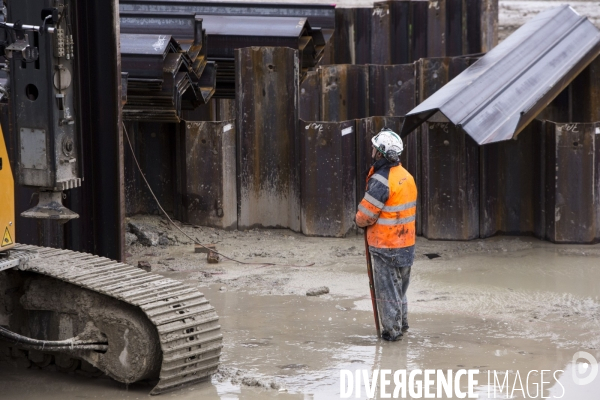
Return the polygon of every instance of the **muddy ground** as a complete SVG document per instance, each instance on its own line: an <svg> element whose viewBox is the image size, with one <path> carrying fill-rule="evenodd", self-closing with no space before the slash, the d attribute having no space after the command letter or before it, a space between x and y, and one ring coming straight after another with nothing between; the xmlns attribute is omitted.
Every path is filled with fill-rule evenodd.
<svg viewBox="0 0 600 400"><path fill-rule="evenodd" d="M136 236L128 235L130 240L137 240L128 249L128 262L148 261L155 272L194 284L204 293L220 314L224 340L221 372L211 380L161 397L179 399L330 399L339 397L340 369L445 369L478 368L484 374L489 371L563 370L558 376L561 385L555 383L544 392L544 396L560 396L563 386L566 399L593 400L600 391L600 377L588 386L575 385L572 378L572 357L576 351L587 351L600 360L600 245L587 246L555 245L528 237L500 237L469 242L435 242L419 238L409 294L410 330L402 341L394 343L381 342L375 335L365 267L364 244L361 235L338 239L309 238L286 230L259 230L226 232L203 227L180 226L185 232L204 243L214 243L220 252L249 264L240 264L222 259L219 264L207 264L205 254L196 254L190 241L158 217L136 217L130 221L155 234L157 245L148 247L139 243ZM93 378L56 372L52 367L43 370L19 368L7 360L0 360L0 399L72 399L76 398L129 399L148 398L149 384L141 383L126 387L107 378ZM563 3L559 1L500 1L500 34L503 38L540 10ZM600 26L600 1L574 1L572 6ZM305 296L309 289L327 285L330 293L315 297ZM478 388L480 398L490 398L482 381ZM350 1L343 5L364 5L372 2ZM525 398L518 391L513 398Z"/></svg>
<svg viewBox="0 0 600 400"><path fill-rule="evenodd" d="M208 228L179 225L186 233L204 243L214 243L221 252L248 264L223 260L218 264L207 264L206 254L197 254L188 239L159 217L137 217L129 221L146 231L168 239L169 245L145 246L135 242L128 249L128 262L148 261L155 272L194 284L205 293L220 315L224 338L221 372L208 382L165 396L180 399L257 399L261 398L328 399L339 397L339 369L446 369L479 368L483 375L490 371L562 370L560 381L572 399L592 400L600 389L600 379L587 386L574 386L571 375L571 360L576 351L586 351L600 359L600 246L559 246L527 237L499 237L468 242L436 242L419 238L409 294L411 330L402 341L395 343L382 342L375 337L366 273L362 236L334 239L311 238L285 230L259 230L226 232ZM0 388L7 398L34 399L51 389L50 399L87 397L113 399L145 398L151 387L147 384L135 384L127 388L106 378L93 379L46 370L15 370L5 363L0 365ZM308 289L327 285L330 293L316 297L305 296ZM555 384L543 394L560 396L562 388ZM487 386L479 385L480 398L487 398Z"/></svg>

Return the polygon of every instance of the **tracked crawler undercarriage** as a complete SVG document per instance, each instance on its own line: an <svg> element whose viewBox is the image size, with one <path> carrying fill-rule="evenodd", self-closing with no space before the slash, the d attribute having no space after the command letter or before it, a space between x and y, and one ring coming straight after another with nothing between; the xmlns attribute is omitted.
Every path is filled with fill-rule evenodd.
<svg viewBox="0 0 600 400"><path fill-rule="evenodd" d="M180 282L105 258L72 251L24 245L18 245L12 249L9 257L0 260L0 325L24 336L41 340L54 341L73 337L85 331L102 338L108 345L104 351L69 349L57 351L43 349L41 353L60 354L84 360L116 380L127 383L143 380L160 379L150 394L156 394L207 378L217 370L222 346L222 339L218 317L214 309L199 291ZM18 348L21 344L5 339L8 344Z"/></svg>

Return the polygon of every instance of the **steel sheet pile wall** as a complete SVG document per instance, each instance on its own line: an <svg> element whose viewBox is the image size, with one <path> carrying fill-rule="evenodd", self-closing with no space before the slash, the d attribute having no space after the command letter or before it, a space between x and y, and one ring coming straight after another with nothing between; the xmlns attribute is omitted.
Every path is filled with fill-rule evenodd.
<svg viewBox="0 0 600 400"><path fill-rule="evenodd" d="M175 205L176 181L176 157L175 152L177 125L157 122L126 121L126 128L137 159L152 189L166 211L173 212ZM159 214L160 211L141 176L133 159L128 143L125 143L124 163L125 189L125 210L127 215L142 214Z"/></svg>
<svg viewBox="0 0 600 400"><path fill-rule="evenodd" d="M299 171L297 167L298 153L296 129L298 124L298 95L299 87L298 74L299 64L297 51L289 48L253 47L236 50L236 91L238 179L238 200L239 204L238 225L241 230L256 226L269 227L285 227L296 231L300 231L300 202Z"/></svg>
<svg viewBox="0 0 600 400"><path fill-rule="evenodd" d="M403 116L415 106L415 69L414 64L405 64L401 65L369 65L369 116Z"/></svg>
<svg viewBox="0 0 600 400"><path fill-rule="evenodd" d="M430 239L459 240L469 240L479 237L479 148L473 140L443 119L423 124L421 128L421 157L422 171L417 183L420 187L421 214L422 220L422 235ZM424 100L469 66L470 60L466 58L431 58L417 61L417 86L419 102Z"/></svg>
<svg viewBox="0 0 600 400"><path fill-rule="evenodd" d="M320 91L321 115L319 121L343 121L353 119L363 118L369 116L369 102L368 67L356 65L335 65L320 67L317 71L320 79Z"/></svg>
<svg viewBox="0 0 600 400"><path fill-rule="evenodd" d="M544 238L544 214L543 193L545 189L544 156L544 150L542 130L542 122L535 120L525 130L521 132L516 140L504 141L487 145L480 147L481 174L480 197L480 237L484 238L499 234L533 234L538 237Z"/></svg>
<svg viewBox="0 0 600 400"><path fill-rule="evenodd" d="M301 213L302 231L305 235L316 236L343 237L355 229L354 217L356 210L356 129L354 120L339 122L314 122L300 120L299 126L300 146L300 164L302 203Z"/></svg>
<svg viewBox="0 0 600 400"><path fill-rule="evenodd" d="M481 53L488 51L497 44L498 0L449 0L427 1L391 1L374 3L373 8L336 8L336 27L328 60L332 64L403 64L412 62L425 57L439 57Z"/></svg>
<svg viewBox="0 0 600 400"><path fill-rule="evenodd" d="M182 222L225 229L237 229L237 221L236 156L235 151L236 133L234 120L213 122L204 121L200 122L182 121L177 141L178 183L176 215Z"/></svg>
<svg viewBox="0 0 600 400"><path fill-rule="evenodd" d="M562 124L550 122L545 122L545 154L546 158L545 167L546 174L545 207L545 236L548 240L559 243L592 243L600 240L600 145L598 139L600 132L600 123L574 123Z"/></svg>

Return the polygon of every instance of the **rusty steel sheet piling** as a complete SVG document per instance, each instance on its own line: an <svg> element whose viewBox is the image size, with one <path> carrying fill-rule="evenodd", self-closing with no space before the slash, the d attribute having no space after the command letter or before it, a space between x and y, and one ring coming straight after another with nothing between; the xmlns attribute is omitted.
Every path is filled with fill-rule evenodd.
<svg viewBox="0 0 600 400"><path fill-rule="evenodd" d="M179 133L177 138L178 182L178 197L180 201L175 209L181 222L223 229L237 229L236 151L235 146L236 137L234 120L213 122L205 121L182 121L179 127Z"/></svg>
<svg viewBox="0 0 600 400"><path fill-rule="evenodd" d="M479 149L475 141L460 131L441 116L440 118L430 118L428 122L421 126L421 172L417 179L420 188L422 233L426 238L448 240L469 240L479 237ZM428 58L417 61L417 80L418 100L422 102L469 66L470 60L466 58Z"/></svg>
<svg viewBox="0 0 600 400"><path fill-rule="evenodd" d="M446 44L447 40L446 35L447 31L446 14L447 0L438 0L429 2L427 29L427 57L442 57L446 56Z"/></svg>
<svg viewBox="0 0 600 400"><path fill-rule="evenodd" d="M235 56L236 74L236 99L238 195L238 225L241 230L256 227L274 227L289 228L296 231L300 231L300 193L297 163L297 131L298 121L299 63L297 50L278 47L250 47L236 50Z"/></svg>
<svg viewBox="0 0 600 400"><path fill-rule="evenodd" d="M343 121L353 119L364 118L369 116L369 91L368 80L369 70L366 65L331 65L318 68L321 85L321 120L326 121Z"/></svg>
<svg viewBox="0 0 600 400"><path fill-rule="evenodd" d="M315 121L322 120L321 115L321 87L320 74L316 71L309 71L300 85L299 104L299 118L308 121Z"/></svg>
<svg viewBox="0 0 600 400"><path fill-rule="evenodd" d="M391 34L393 21L391 11L391 4L388 2L383 2L379 3L374 3L371 13L371 53L369 63L376 64L382 64L387 65L392 64L392 51L393 38Z"/></svg>
<svg viewBox="0 0 600 400"><path fill-rule="evenodd" d="M301 218L303 234L310 236L343 237L355 231L356 195L356 128L354 120L339 122L314 122L299 120L299 134L301 146L300 159L302 206Z"/></svg>
<svg viewBox="0 0 600 400"><path fill-rule="evenodd" d="M415 3L411 7L411 23L410 40L411 56L408 62L413 62L428 56L428 41L429 1L425 0L415 0L411 3Z"/></svg>
<svg viewBox="0 0 600 400"><path fill-rule="evenodd" d="M370 116L403 116L415 107L415 68L414 64L405 64L403 65L369 65L369 112Z"/></svg>
<svg viewBox="0 0 600 400"><path fill-rule="evenodd" d="M390 32L392 53L391 54L391 64L406 64L427 56L427 37L428 15L429 1L425 0L401 1L395 0L389 2L392 23Z"/></svg>
<svg viewBox="0 0 600 400"><path fill-rule="evenodd" d="M498 16L499 4L498 0L464 0L463 6L465 11L463 21L466 21L466 25L463 48L463 54L471 54L484 53L488 52L498 44Z"/></svg>
<svg viewBox="0 0 600 400"><path fill-rule="evenodd" d="M137 159L153 191L166 212L173 212L174 208L176 188L176 155L175 150L177 125L170 123L126 121L126 128ZM159 214L160 210L142 178L134 161L128 144L126 142L124 161L125 189L125 205L126 215L145 214Z"/></svg>
<svg viewBox="0 0 600 400"><path fill-rule="evenodd" d="M479 149L475 141L447 122L427 122L422 137L422 167L421 190L422 216L422 233L427 239L448 240L471 240L479 237Z"/></svg>
<svg viewBox="0 0 600 400"><path fill-rule="evenodd" d="M371 50L373 33L372 30L372 8L355 8L355 13L354 20L352 25L354 29L354 55L353 64L367 64L371 62Z"/></svg>
<svg viewBox="0 0 600 400"><path fill-rule="evenodd" d="M546 185L545 199L546 207L546 239L556 243L594 243L600 241L600 198L598 190L600 186L600 145L598 141L600 133L600 123L557 123L546 121L545 125Z"/></svg>
<svg viewBox="0 0 600 400"><path fill-rule="evenodd" d="M480 146L480 163L481 173L480 196L480 237L485 238L500 234L532 234L538 237L544 238L544 211L543 196L545 180L544 175L544 150L542 134L542 121L535 120L514 140L506 141Z"/></svg>
<svg viewBox="0 0 600 400"><path fill-rule="evenodd" d="M584 69L582 73L578 75L568 88L571 96L570 115L569 121L590 122L600 121L600 56L597 56L593 62Z"/></svg>
<svg viewBox="0 0 600 400"><path fill-rule="evenodd" d="M354 22L355 10L352 8L335 8L335 24L336 28L331 39L331 44L328 64L354 64L355 60L354 43Z"/></svg>
<svg viewBox="0 0 600 400"><path fill-rule="evenodd" d="M445 50L445 55L451 57L469 54L465 52L464 46L467 34L465 12L466 14L466 7L465 0L446 0L445 33L445 39L446 43Z"/></svg>

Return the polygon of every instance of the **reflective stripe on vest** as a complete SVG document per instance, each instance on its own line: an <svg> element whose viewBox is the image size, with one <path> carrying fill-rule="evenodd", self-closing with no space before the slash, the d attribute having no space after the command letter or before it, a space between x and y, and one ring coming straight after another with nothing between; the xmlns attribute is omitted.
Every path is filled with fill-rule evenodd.
<svg viewBox="0 0 600 400"><path fill-rule="evenodd" d="M412 202L401 205L395 206L384 206L382 207L382 211L390 212L394 212L403 211L409 209L413 207L416 207L416 201Z"/></svg>
<svg viewBox="0 0 600 400"><path fill-rule="evenodd" d="M382 225L400 225L405 224L416 221L416 215L413 215L405 218L395 219L381 218L380 217L376 223Z"/></svg>

